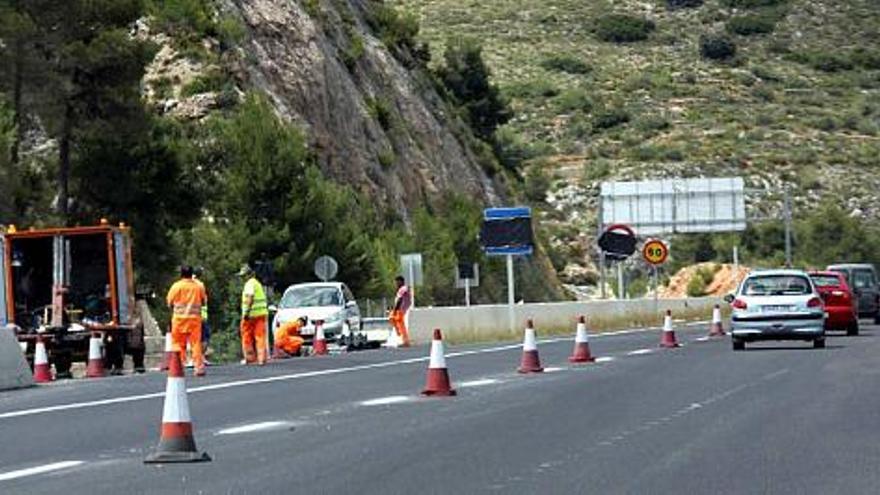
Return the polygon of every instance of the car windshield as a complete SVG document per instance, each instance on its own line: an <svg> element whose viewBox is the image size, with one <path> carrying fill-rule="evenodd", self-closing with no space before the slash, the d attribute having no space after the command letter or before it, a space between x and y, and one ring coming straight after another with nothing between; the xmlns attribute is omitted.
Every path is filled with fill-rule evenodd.
<svg viewBox="0 0 880 495"><path fill-rule="evenodd" d="M811 286L809 281L806 277L795 275L768 275L764 276L756 276L748 279L745 283L742 291L743 295L752 296L787 295L805 295L812 292Z"/></svg>
<svg viewBox="0 0 880 495"><path fill-rule="evenodd" d="M876 282L875 283L873 272L869 270L860 270L856 269L853 274L854 282L855 287L861 289L869 288L874 286Z"/></svg>
<svg viewBox="0 0 880 495"><path fill-rule="evenodd" d="M837 287L841 285L840 281L838 277L833 275L811 275L811 278L814 284L818 287Z"/></svg>
<svg viewBox="0 0 880 495"><path fill-rule="evenodd" d="M280 303L281 308L317 307L338 306L342 305L340 294L338 289L333 287L297 287L289 290L285 293Z"/></svg>

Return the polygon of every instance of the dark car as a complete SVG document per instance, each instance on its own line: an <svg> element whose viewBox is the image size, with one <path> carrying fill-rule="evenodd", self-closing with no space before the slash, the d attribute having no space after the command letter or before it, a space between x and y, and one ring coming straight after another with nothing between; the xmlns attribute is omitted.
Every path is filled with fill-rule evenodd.
<svg viewBox="0 0 880 495"><path fill-rule="evenodd" d="M878 287L878 279L875 267L871 264L835 264L827 267L826 270L842 273L846 278L849 285L858 299L859 317L874 318L875 322L880 324L880 287Z"/></svg>
<svg viewBox="0 0 880 495"><path fill-rule="evenodd" d="M859 335L858 302L842 273L829 271L815 271L809 273L811 278L824 302L826 314L825 330L845 330L849 336Z"/></svg>

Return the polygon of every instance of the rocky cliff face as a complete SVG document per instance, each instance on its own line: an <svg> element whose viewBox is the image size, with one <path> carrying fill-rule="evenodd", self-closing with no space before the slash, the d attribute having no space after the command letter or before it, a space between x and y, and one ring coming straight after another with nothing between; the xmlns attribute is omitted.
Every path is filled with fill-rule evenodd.
<svg viewBox="0 0 880 495"><path fill-rule="evenodd" d="M377 2L370 0L333 0L300 2L292 0L225 0L225 9L240 18L247 29L246 39L242 43L238 74L245 84L265 92L272 100L281 116L303 127L315 150L322 168L330 177L353 186L405 216L405 211L429 201L443 191L457 191L490 203L498 202L504 186L486 174L467 145L467 128L438 94L424 70L416 64L403 64L370 29L366 17Z"/></svg>

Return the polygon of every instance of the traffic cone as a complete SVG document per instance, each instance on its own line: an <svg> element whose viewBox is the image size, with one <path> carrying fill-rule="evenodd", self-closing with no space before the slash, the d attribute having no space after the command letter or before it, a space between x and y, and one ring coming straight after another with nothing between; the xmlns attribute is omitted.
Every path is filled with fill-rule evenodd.
<svg viewBox="0 0 880 495"><path fill-rule="evenodd" d="M519 373L530 373L543 372L544 370L541 365L537 348L535 332L532 320L528 320L524 333L523 354L520 366L518 370Z"/></svg>
<svg viewBox="0 0 880 495"><path fill-rule="evenodd" d="M591 354L588 333L584 316L580 316L578 320L573 353L569 360L572 363L583 363L594 362L595 358Z"/></svg>
<svg viewBox="0 0 880 495"><path fill-rule="evenodd" d="M160 371L165 371L169 370L170 362L175 354L174 347L172 334L169 330L165 335L165 344L163 358L162 362L159 368Z"/></svg>
<svg viewBox="0 0 880 495"><path fill-rule="evenodd" d="M323 320L316 320L315 323L316 329L316 333L314 338L313 347L313 355L328 355L328 350L327 345L323 329Z"/></svg>
<svg viewBox="0 0 880 495"><path fill-rule="evenodd" d="M722 322L720 306L716 304L713 310L712 322L711 325L709 335L711 337L723 336L726 335Z"/></svg>
<svg viewBox="0 0 880 495"><path fill-rule="evenodd" d="M667 310L664 322L660 347L669 348L675 348L680 346L676 339L675 332L673 326L671 310Z"/></svg>
<svg viewBox="0 0 880 495"><path fill-rule="evenodd" d="M440 329L435 329L431 346L430 359L427 375L426 386L421 395L430 396L452 396L456 395L456 391L452 388L445 359L444 346Z"/></svg>
<svg viewBox="0 0 880 495"><path fill-rule="evenodd" d="M89 351L86 375L87 378L99 378L106 377L101 349L102 343L101 337L99 333L93 333L89 341Z"/></svg>
<svg viewBox="0 0 880 495"><path fill-rule="evenodd" d="M210 455L197 450L193 435L193 429L188 404L184 369L178 352L173 352L169 364L163 412L160 440L155 452L147 456L144 462L148 464L159 463L185 463L211 461Z"/></svg>
<svg viewBox="0 0 880 495"><path fill-rule="evenodd" d="M41 337L38 337L36 343L34 357L34 374L33 378L36 383L47 383L53 381L53 377L44 343Z"/></svg>

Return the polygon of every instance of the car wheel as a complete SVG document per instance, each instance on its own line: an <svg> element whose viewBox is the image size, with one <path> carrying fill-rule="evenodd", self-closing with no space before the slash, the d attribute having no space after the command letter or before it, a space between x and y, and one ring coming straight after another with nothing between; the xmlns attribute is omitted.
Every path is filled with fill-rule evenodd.
<svg viewBox="0 0 880 495"><path fill-rule="evenodd" d="M745 350L745 343L743 340L737 339L733 339L732 342L732 346L734 351L740 351Z"/></svg>
<svg viewBox="0 0 880 495"><path fill-rule="evenodd" d="M847 329L847 336L855 336L859 335L859 326L858 321L854 321L856 322L851 323L849 327Z"/></svg>
<svg viewBox="0 0 880 495"><path fill-rule="evenodd" d="M813 341L813 347L816 349L821 349L826 347L825 344L825 339L823 338L821 339L817 339Z"/></svg>

